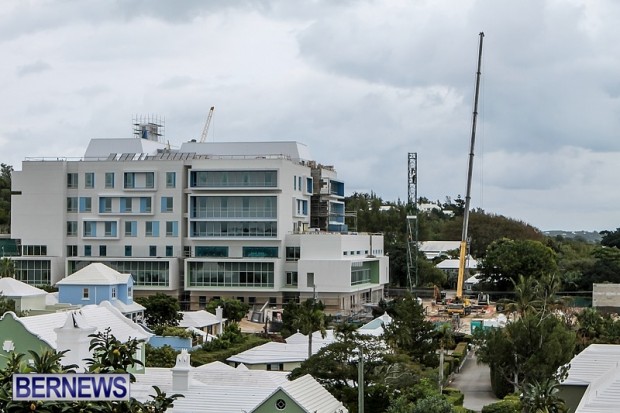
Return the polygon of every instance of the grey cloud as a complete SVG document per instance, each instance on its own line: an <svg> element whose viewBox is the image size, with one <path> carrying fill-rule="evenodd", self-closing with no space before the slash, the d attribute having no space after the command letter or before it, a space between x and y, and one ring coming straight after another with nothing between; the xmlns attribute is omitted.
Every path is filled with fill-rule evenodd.
<svg viewBox="0 0 620 413"><path fill-rule="evenodd" d="M31 75L51 70L51 66L47 63L43 61L39 60L38 61L24 65L18 67L16 71L17 75L21 77L24 76Z"/></svg>

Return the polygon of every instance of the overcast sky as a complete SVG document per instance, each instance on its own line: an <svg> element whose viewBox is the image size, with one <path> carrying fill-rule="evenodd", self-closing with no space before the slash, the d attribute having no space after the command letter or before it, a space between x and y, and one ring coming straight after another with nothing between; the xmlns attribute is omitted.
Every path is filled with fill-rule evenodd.
<svg viewBox="0 0 620 413"><path fill-rule="evenodd" d="M307 144L316 161L335 167L348 192L374 192L386 201L407 200L407 152L418 153L418 195L439 201L465 195L479 34L485 31L481 88L471 205L532 224L543 230L600 230L620 228L620 127L620 2L613 0L431 0L312 0L221 0L217 1L117 0L3 0L0 4L0 159L20 170L23 158L41 156L82 156L90 138L132 137L132 115L156 114L165 117L166 138L173 147L200 136L210 107L215 106L209 141L295 140Z"/></svg>

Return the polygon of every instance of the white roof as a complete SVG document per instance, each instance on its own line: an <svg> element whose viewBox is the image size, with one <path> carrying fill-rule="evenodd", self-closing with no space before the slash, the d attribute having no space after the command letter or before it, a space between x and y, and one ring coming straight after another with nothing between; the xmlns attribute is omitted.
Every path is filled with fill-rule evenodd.
<svg viewBox="0 0 620 413"><path fill-rule="evenodd" d="M460 259L446 259L435 265L439 269L458 269L460 264ZM465 262L466 268L471 269L476 269L478 265L478 261L474 259L469 255L468 255Z"/></svg>
<svg viewBox="0 0 620 413"><path fill-rule="evenodd" d="M608 413L617 412L620 404L620 373L617 368L620 363L620 345L606 344L592 344L583 351L574 357L571 361L567 379L561 385L575 385L588 386L575 413Z"/></svg>
<svg viewBox="0 0 620 413"><path fill-rule="evenodd" d="M4 297L12 298L30 296L45 295L49 293L41 289L34 287L23 282L10 277L0 278L0 292Z"/></svg>
<svg viewBox="0 0 620 413"><path fill-rule="evenodd" d="M153 155L157 153L157 149L162 149L166 147L166 144L139 138L103 138L101 139L91 139L84 156L86 158L107 158L111 154L124 154L128 153L135 154L146 154Z"/></svg>
<svg viewBox="0 0 620 413"><path fill-rule="evenodd" d="M126 304L117 298L116 300L112 300L110 303L122 313L125 314L140 312L144 312L145 308L145 307L138 303L134 302L130 304Z"/></svg>
<svg viewBox="0 0 620 413"><path fill-rule="evenodd" d="M179 327L191 327L202 328L213 325L219 324L224 320L218 320L215 315L205 310L201 310L197 311L183 311L179 313L184 317L179 323Z"/></svg>
<svg viewBox="0 0 620 413"><path fill-rule="evenodd" d="M78 310L88 324L97 327L96 333L102 331L110 326L111 332L120 342L125 342L132 338L148 340L153 334L149 333L140 326L127 318L107 301L103 301L100 305L87 305ZM56 342L57 338L55 328L63 326L67 319L67 312L54 312L56 313L45 314L19 318L19 321L25 326L27 330L36 335L50 345L52 348L56 348Z"/></svg>
<svg viewBox="0 0 620 413"><path fill-rule="evenodd" d="M195 153L200 155L241 156L255 156L282 155L290 157L293 161L308 160L312 160L308 147L305 144L293 141L271 141L269 142L187 142L182 144L178 152L187 153Z"/></svg>
<svg viewBox="0 0 620 413"><path fill-rule="evenodd" d="M391 324L392 319L386 312L384 314L378 317L358 328L357 331L358 333L363 334L370 335L378 337L384 334L384 326Z"/></svg>
<svg viewBox="0 0 620 413"><path fill-rule="evenodd" d="M427 258L433 258L441 253L445 253L449 251L456 250L460 249L460 241L422 241L419 245L419 250L425 254Z"/></svg>
<svg viewBox="0 0 620 413"><path fill-rule="evenodd" d="M131 395L141 401L150 400L149 395L154 395L153 384L168 394L180 393L186 396L174 402L174 407L166 410L171 413L238 413L244 411L248 412L261 402L277 388L288 382L287 378L288 372L282 372L258 370L250 370L244 367L235 368L219 362L216 362L190 369L190 388L186 391L172 391L172 369L162 368L146 368L144 374L135 374L136 382L131 384Z"/></svg>
<svg viewBox="0 0 620 413"><path fill-rule="evenodd" d="M227 361L231 362L242 363L250 365L272 363L303 362L308 358L308 337L300 333L296 333L286 339L286 343L270 342L264 344L245 351L228 358ZM328 330L324 339L318 331L313 334L312 347L312 354L316 354L321 348L335 341L333 330Z"/></svg>
<svg viewBox="0 0 620 413"><path fill-rule="evenodd" d="M301 408L308 412L319 413L331 413L340 412L345 413L349 411L343 405L309 374L307 374L297 379L289 382L281 386L266 398L263 402L273 395L279 390L281 390L297 403Z"/></svg>
<svg viewBox="0 0 620 413"><path fill-rule="evenodd" d="M101 263L92 263L87 266L64 278L56 283L58 285L109 285L126 284L131 276L130 274L123 274Z"/></svg>

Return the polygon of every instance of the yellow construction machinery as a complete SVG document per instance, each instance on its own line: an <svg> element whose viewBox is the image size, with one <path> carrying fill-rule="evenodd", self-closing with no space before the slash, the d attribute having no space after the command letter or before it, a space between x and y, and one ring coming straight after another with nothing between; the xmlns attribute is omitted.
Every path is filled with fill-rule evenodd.
<svg viewBox="0 0 620 413"><path fill-rule="evenodd" d="M468 253L468 226L471 192L471 187L473 164L477 117L477 112L480 83L482 56L482 50L484 35L482 31L479 36L478 62L477 67L474 105L472 123L470 150L468 167L467 186L464 209L462 236L460 246L459 265L456 296L452 303L448 304L448 312L452 313L467 314L471 312L471 304L468 298L463 296L463 289L466 266L466 260Z"/></svg>

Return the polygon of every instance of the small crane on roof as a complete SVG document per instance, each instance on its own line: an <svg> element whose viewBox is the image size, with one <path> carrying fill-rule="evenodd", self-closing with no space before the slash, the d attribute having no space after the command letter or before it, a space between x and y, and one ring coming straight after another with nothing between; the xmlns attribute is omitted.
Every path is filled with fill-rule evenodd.
<svg viewBox="0 0 620 413"><path fill-rule="evenodd" d="M200 141L200 143L204 143L206 140L208 133L208 132L213 115L214 110L214 106L212 106L209 111L205 125L203 129L202 134Z"/></svg>

